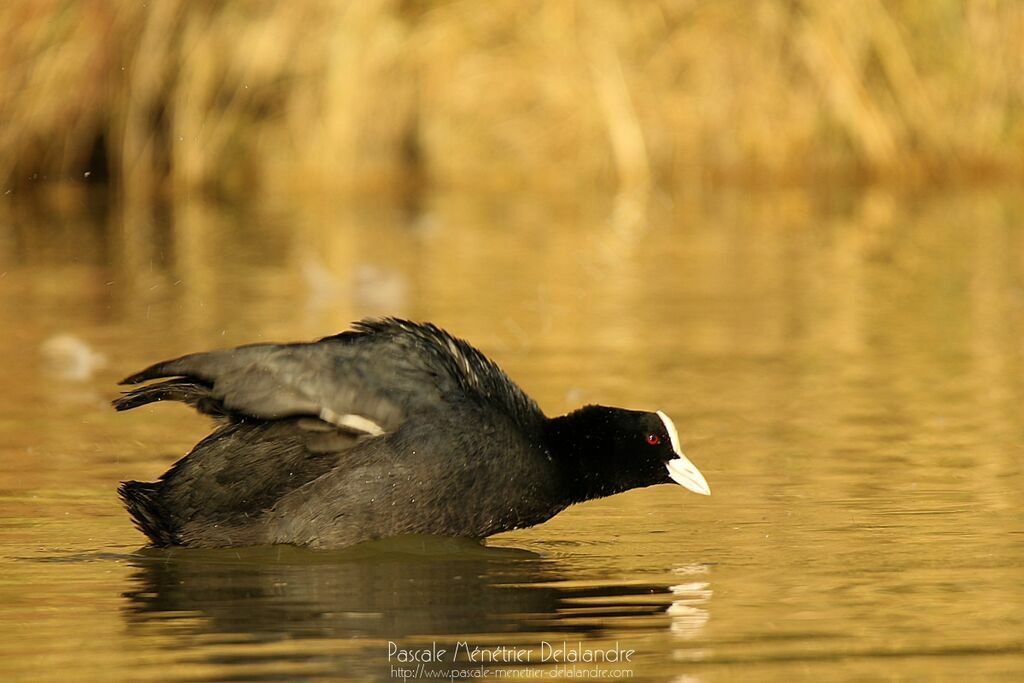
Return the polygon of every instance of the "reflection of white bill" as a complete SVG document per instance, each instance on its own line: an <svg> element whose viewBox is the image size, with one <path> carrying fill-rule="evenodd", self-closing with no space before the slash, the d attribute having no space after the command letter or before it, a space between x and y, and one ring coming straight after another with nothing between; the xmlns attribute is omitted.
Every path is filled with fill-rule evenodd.
<svg viewBox="0 0 1024 683"><path fill-rule="evenodd" d="M685 638L695 638L709 621L709 613L704 609L687 605L673 604L668 611L672 618L670 625L670 631L677 636Z"/></svg>
<svg viewBox="0 0 1024 683"><path fill-rule="evenodd" d="M697 636L707 623L710 616L707 610L698 606L709 602L713 594L709 583L698 581L671 586L670 590L676 598L667 610L667 614L671 617L670 630L673 634L685 638L692 638Z"/></svg>

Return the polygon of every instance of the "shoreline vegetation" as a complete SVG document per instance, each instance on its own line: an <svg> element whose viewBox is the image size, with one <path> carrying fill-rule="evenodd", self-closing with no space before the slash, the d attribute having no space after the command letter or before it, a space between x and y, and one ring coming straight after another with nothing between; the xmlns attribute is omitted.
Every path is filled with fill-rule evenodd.
<svg viewBox="0 0 1024 683"><path fill-rule="evenodd" d="M491 2L404 0L242 2L13 0L0 6L8 38L0 48L0 180L4 191L42 181L107 182L129 198L196 192L216 197L370 191L421 186L486 191L584 192L642 199L655 189L725 185L791 185L834 181L916 187L948 182L1014 182L1024 179L1024 4L1008 2L902 0L668 2L495 0Z"/></svg>

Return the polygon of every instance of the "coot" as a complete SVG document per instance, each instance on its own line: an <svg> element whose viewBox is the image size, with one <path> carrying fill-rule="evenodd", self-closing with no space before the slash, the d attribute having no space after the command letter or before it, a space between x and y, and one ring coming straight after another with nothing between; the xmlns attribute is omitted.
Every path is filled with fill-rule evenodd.
<svg viewBox="0 0 1024 683"><path fill-rule="evenodd" d="M592 405L551 419L494 363L472 346L433 325L390 318L357 322L351 330L310 343L260 344L185 356L156 364L123 380L122 384L141 384L113 402L118 411L162 400L180 401L218 419L221 425L154 483L124 481L118 491L136 525L155 546L219 547L283 543L329 549L406 533L479 538L540 523L572 504L654 484L676 482L696 493L711 494L704 477L682 453L676 428L666 414Z"/></svg>

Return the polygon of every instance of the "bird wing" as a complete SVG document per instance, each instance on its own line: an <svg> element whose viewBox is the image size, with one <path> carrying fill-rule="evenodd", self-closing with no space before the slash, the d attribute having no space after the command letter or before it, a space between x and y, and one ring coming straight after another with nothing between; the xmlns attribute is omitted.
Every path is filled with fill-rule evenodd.
<svg viewBox="0 0 1024 683"><path fill-rule="evenodd" d="M353 330L312 343L247 345L233 349L192 354L156 364L123 380L122 384L135 384L164 379L129 391L114 403L120 411L158 400L179 400L212 415L274 419L295 416L314 416L353 433L378 434L396 430L411 414L433 408L446 400L469 395L483 396L510 410L531 414L539 409L500 369L470 345L429 324L423 325L395 319L356 322Z"/></svg>

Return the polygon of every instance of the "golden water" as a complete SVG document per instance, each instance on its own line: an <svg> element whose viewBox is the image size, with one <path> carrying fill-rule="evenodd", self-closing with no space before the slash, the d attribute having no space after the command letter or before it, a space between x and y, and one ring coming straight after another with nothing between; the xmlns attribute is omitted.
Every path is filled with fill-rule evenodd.
<svg viewBox="0 0 1024 683"><path fill-rule="evenodd" d="M183 203L166 212L96 209L74 195L51 207L8 207L0 216L0 666L6 680L305 679L397 680L397 650L444 649L443 670L457 643L497 649L520 664L460 662L456 673L518 669L539 679L559 666L541 659L563 644L578 652L635 650L624 663L576 663L576 671L682 683L745 680L1022 680L1024 661L1024 201L1009 195L964 193L912 199L871 192L854 196L736 195L689 203L654 202L646 221L609 221L607 213L521 200L474 202L440 196L407 208L382 200L353 207L241 210ZM208 423L179 406L164 405L117 415L109 407L117 379L155 360L182 353L261 340L304 339L334 333L359 316L386 313L431 320L478 344L553 414L590 401L666 411L676 420L687 454L705 473L715 493L708 499L665 485L576 506L540 527L494 537L485 549L413 539L358 551L316 553L287 548L139 553L142 540L115 499L118 480L155 478L207 431Z"/></svg>

